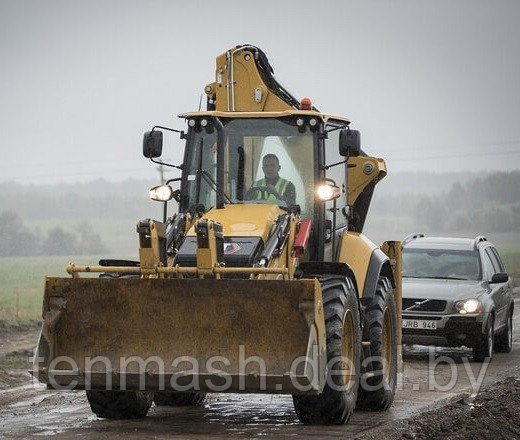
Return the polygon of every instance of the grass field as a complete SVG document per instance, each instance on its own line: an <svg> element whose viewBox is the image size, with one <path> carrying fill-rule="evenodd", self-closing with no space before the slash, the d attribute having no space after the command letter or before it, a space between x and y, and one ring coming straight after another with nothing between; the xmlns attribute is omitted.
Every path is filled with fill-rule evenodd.
<svg viewBox="0 0 520 440"><path fill-rule="evenodd" d="M6 257L0 258L0 320L9 323L25 323L40 320L45 276L69 276L64 269L70 261L83 264L97 264L99 256L84 256L64 257L59 257Z"/></svg>

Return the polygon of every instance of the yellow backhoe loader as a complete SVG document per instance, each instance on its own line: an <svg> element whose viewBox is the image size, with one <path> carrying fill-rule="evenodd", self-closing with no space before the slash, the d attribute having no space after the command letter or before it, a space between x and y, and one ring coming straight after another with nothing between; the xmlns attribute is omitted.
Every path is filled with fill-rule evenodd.
<svg viewBox="0 0 520 440"><path fill-rule="evenodd" d="M150 189L150 198L164 202L176 198L179 212L159 220L138 221L139 261L101 260L98 266L68 265L69 278L46 278L43 311L43 326L32 373L51 389L85 389L93 412L102 418L135 418L145 416L151 405L199 405L210 392L271 393L292 394L298 419L307 424L346 424L355 408L386 410L393 400L396 387L400 337L400 242L385 242L381 249L361 233L376 183L387 174L384 160L369 156L360 148L360 133L351 129L347 118L322 114L307 97L298 101L277 81L265 54L255 46L237 46L216 57L215 81L206 86L207 110L182 114L187 126L186 132L157 126L143 136L143 155L156 163L161 163L163 132L174 131L186 142L181 177ZM181 182L178 190L169 186Z"/></svg>

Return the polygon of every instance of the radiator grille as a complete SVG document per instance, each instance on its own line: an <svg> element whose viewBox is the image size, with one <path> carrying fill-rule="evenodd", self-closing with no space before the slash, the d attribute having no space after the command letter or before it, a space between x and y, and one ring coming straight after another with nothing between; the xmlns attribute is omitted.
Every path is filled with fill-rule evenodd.
<svg viewBox="0 0 520 440"><path fill-rule="evenodd" d="M441 300L435 300L411 298L402 298L402 305L403 311L418 311L439 312L444 311L446 307L447 301Z"/></svg>

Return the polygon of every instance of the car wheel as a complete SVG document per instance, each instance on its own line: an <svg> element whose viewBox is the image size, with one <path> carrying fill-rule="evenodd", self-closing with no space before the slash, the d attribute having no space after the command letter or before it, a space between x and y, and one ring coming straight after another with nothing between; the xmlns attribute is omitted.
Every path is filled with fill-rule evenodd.
<svg viewBox="0 0 520 440"><path fill-rule="evenodd" d="M507 321L506 327L500 334L496 336L495 341L495 350L498 352L508 353L512 351L512 343L513 325L512 321L513 315L513 310L510 310Z"/></svg>
<svg viewBox="0 0 520 440"><path fill-rule="evenodd" d="M478 362L482 362L486 360L486 358L492 359L493 352L494 346L494 317L495 316L491 315L486 329L486 333L481 336L480 343L473 347L473 360Z"/></svg>

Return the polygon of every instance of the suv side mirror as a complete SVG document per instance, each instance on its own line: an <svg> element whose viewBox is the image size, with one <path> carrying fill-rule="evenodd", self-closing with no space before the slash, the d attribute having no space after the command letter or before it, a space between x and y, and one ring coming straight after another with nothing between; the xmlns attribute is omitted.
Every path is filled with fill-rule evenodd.
<svg viewBox="0 0 520 440"><path fill-rule="evenodd" d="M499 283L503 283L508 282L509 278L508 274L503 272L501 272L493 275L491 279L490 284Z"/></svg>
<svg viewBox="0 0 520 440"><path fill-rule="evenodd" d="M346 157L351 156L355 157L360 155L361 148L360 145L360 132L357 130L341 129L339 137L339 155Z"/></svg>
<svg viewBox="0 0 520 440"><path fill-rule="evenodd" d="M160 157L162 153L163 137L163 133L160 131L149 131L144 134L143 141L143 155L147 158L155 158Z"/></svg>

